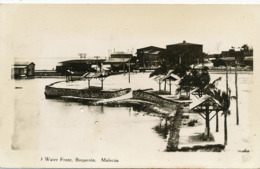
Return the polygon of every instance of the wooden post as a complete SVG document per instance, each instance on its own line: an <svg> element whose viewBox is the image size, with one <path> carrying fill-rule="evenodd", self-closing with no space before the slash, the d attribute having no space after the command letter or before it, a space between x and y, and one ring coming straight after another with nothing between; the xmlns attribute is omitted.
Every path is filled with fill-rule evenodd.
<svg viewBox="0 0 260 169"><path fill-rule="evenodd" d="M88 88L90 88L90 78L88 78Z"/></svg>
<svg viewBox="0 0 260 169"><path fill-rule="evenodd" d="M169 79L169 85L170 95L171 93L171 79Z"/></svg>
<svg viewBox="0 0 260 169"><path fill-rule="evenodd" d="M131 72L130 63L130 58L129 61L129 70L128 70L129 72L128 76L129 74L128 78L130 84L130 70Z"/></svg>
<svg viewBox="0 0 260 169"><path fill-rule="evenodd" d="M219 132L219 120L218 117L219 119L218 114L218 109L216 112L216 132Z"/></svg>
<svg viewBox="0 0 260 169"><path fill-rule="evenodd" d="M209 106L207 104L206 109L206 123L207 135L207 139L209 139L210 133L210 123L209 114L210 114L209 110Z"/></svg>
<svg viewBox="0 0 260 169"><path fill-rule="evenodd" d="M102 77L101 79L101 88L103 91L103 83L104 79Z"/></svg>

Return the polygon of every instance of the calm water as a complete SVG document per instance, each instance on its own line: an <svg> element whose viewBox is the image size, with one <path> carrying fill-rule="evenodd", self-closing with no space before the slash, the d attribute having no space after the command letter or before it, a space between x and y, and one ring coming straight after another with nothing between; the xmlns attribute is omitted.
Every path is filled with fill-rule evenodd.
<svg viewBox="0 0 260 169"><path fill-rule="evenodd" d="M12 149L32 150L37 149L41 150L84 151L89 153L96 152L101 152L122 153L126 152L131 153L140 153L140 150L147 153L158 152L163 152L167 144L167 127L165 130L165 121L161 122L159 118L148 116L143 112L138 112L128 107L119 107L89 106L78 103L66 102L62 100L45 99L44 92L44 86L64 79L33 79L29 80L19 80L15 81L15 86L21 88L15 89L16 93L15 102L15 120ZM241 127L240 129L244 134L248 133L249 117L250 111L250 104L253 80L253 74L240 74L238 79L239 89L239 103ZM225 89L225 74L211 74L212 80L222 76L222 80L219 83L219 88ZM229 118L230 125L235 123L236 118L235 113L235 102L233 99L231 107L233 113ZM229 86L232 91L232 95L235 95L234 73L229 76ZM237 142L237 145L241 145L241 134L238 135L232 134L232 137L229 138L230 142ZM230 127L230 133L235 133L237 129L233 131ZM242 138L247 138L247 135Z"/></svg>
<svg viewBox="0 0 260 169"><path fill-rule="evenodd" d="M78 103L66 102L62 100L45 99L44 92L44 86L51 83L63 79L32 79L30 80L17 80L15 86L21 89L16 89L15 108L16 115L13 142L13 149L20 149L61 150L70 150L75 151L79 150L89 152L100 152L104 151L113 152L140 152L141 149L146 152L164 151L167 144L166 138L167 134L164 129L164 121L162 124L160 119L156 117L146 116L144 112L139 112L135 111L130 107L119 107L89 106Z"/></svg>

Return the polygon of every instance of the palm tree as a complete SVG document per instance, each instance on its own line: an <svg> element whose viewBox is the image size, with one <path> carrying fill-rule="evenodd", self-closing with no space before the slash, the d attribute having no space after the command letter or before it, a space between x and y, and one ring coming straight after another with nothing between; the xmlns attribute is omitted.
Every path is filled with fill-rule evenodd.
<svg viewBox="0 0 260 169"><path fill-rule="evenodd" d="M216 95L220 96L220 90L217 90L217 85L218 83L221 79L221 77L220 77L216 79L212 82L207 85L203 90L203 92L214 98L213 96ZM219 110L217 110L216 115L216 132L220 131L219 130ZM214 91L216 92L218 93L214 93Z"/></svg>
<svg viewBox="0 0 260 169"><path fill-rule="evenodd" d="M236 98L237 97L231 96L231 91L232 90L228 89L228 92L222 91L218 89L213 89L215 90L208 91L208 94L215 99L221 104L222 110L223 111L222 115L224 115L224 145L227 145L228 138L227 121L227 115L228 117L231 113L230 108L231 103L231 99Z"/></svg>
<svg viewBox="0 0 260 169"><path fill-rule="evenodd" d="M194 87L193 84L194 79L193 79L192 75L188 74L187 74L180 80L182 81L180 81L178 86L179 86L176 90L176 94L180 94L184 91L186 94L186 99L190 99L190 92L193 87Z"/></svg>
<svg viewBox="0 0 260 169"><path fill-rule="evenodd" d="M231 91L229 88L228 93L224 92L223 91L220 99L220 104L221 102L223 112L222 115L224 115L224 145L227 145L228 136L227 123L227 116L231 114L231 111L229 110L231 102L230 99L231 101Z"/></svg>

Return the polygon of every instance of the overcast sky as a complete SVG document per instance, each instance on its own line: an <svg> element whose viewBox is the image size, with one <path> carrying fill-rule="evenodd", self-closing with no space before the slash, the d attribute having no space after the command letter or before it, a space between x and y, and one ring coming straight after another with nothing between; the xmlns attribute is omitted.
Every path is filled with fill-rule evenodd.
<svg viewBox="0 0 260 169"><path fill-rule="evenodd" d="M253 47L260 22L259 16L260 6L232 5L49 5L44 5L0 5L0 22L2 27L0 31L1 45L1 54L15 59L26 61L34 61L36 64L36 69L49 69L54 68L58 61L65 60L72 58L79 58L78 53L87 53L88 58L98 55L99 56L108 57L110 50L122 51L126 52L134 49L135 54L136 49L152 45L165 48L168 45L182 42L184 40L191 43L203 44L203 51L206 53L219 53L223 50L228 50L232 46L238 47L247 44Z"/></svg>

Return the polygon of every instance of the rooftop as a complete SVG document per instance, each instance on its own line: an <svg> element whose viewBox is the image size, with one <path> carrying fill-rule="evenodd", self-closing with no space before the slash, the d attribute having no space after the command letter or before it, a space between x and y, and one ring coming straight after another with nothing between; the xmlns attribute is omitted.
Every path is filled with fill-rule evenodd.
<svg viewBox="0 0 260 169"><path fill-rule="evenodd" d="M32 62L16 62L15 60L14 66L28 66L30 64L35 64Z"/></svg>
<svg viewBox="0 0 260 169"><path fill-rule="evenodd" d="M132 58L111 58L107 60L106 59L105 63L119 63L130 62L128 61Z"/></svg>
<svg viewBox="0 0 260 169"><path fill-rule="evenodd" d="M184 40L182 43L180 43L168 45L166 46L172 46L176 45L183 46L194 45L198 45L202 46L202 44L188 43Z"/></svg>
<svg viewBox="0 0 260 169"><path fill-rule="evenodd" d="M127 53L120 51L116 52L115 52L110 55L133 55L131 53Z"/></svg>
<svg viewBox="0 0 260 169"><path fill-rule="evenodd" d="M137 49L138 50L147 49L148 48L152 48L157 49L164 50L166 49L154 46L150 46L146 47Z"/></svg>
<svg viewBox="0 0 260 169"><path fill-rule="evenodd" d="M74 59L72 60L68 60L60 62L58 63L90 63L103 62L106 60L104 59Z"/></svg>

